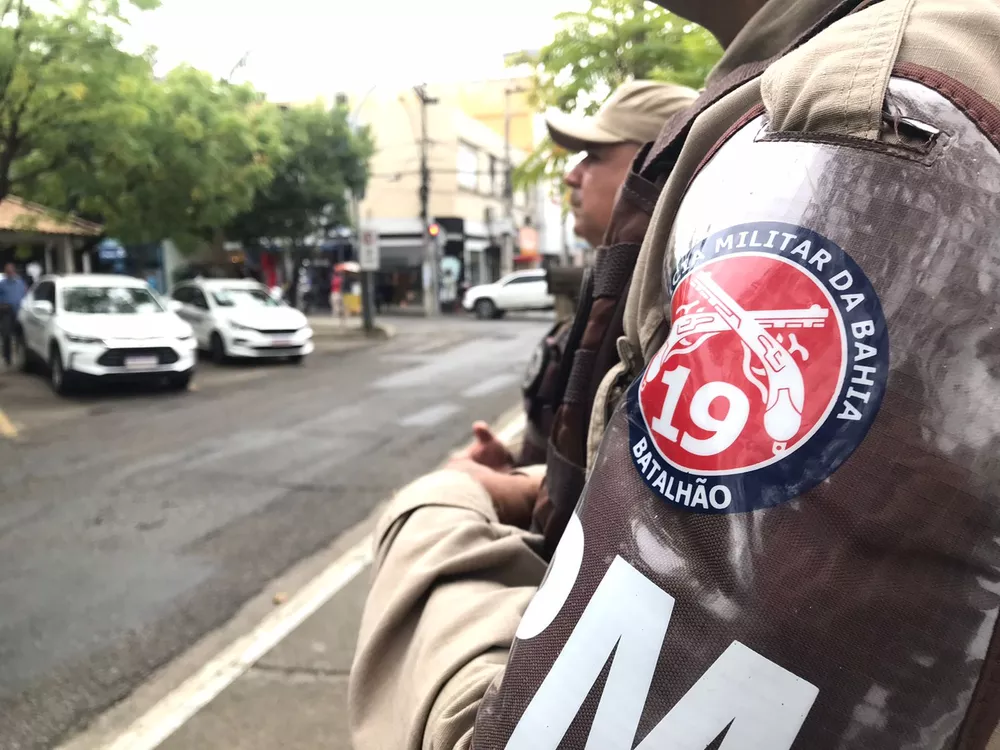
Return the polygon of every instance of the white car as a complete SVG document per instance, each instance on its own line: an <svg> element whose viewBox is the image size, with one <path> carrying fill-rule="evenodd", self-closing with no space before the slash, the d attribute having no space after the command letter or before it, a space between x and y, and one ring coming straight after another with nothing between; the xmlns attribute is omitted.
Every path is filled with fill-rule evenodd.
<svg viewBox="0 0 1000 750"><path fill-rule="evenodd" d="M52 388L62 395L85 378L116 379L153 379L163 381L178 389L186 389L195 370L196 344L191 327L171 312L144 280L121 275L43 276L23 300L18 315L18 348L25 371L40 361L48 367Z"/></svg>
<svg viewBox="0 0 1000 750"><path fill-rule="evenodd" d="M192 326L200 349L210 352L215 363L222 363L233 357L258 358L286 358L298 363L314 350L313 333L305 316L299 311L276 299L263 284L250 280L216 279L199 279L177 285L172 293L173 303L178 314Z"/></svg>
<svg viewBox="0 0 1000 750"><path fill-rule="evenodd" d="M472 287L466 291L463 300L463 308L470 312L474 311L479 319L490 319L499 317L509 311L547 310L554 306L554 297L549 293L545 270L539 269L515 272L504 277L494 283Z"/></svg>

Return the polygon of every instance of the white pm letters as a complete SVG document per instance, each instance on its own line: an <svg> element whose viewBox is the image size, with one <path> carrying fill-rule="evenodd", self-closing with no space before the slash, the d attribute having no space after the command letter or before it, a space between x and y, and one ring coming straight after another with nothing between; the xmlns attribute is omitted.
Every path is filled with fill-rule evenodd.
<svg viewBox="0 0 1000 750"><path fill-rule="evenodd" d="M522 716L506 746L507 750L556 750L613 652L614 656L587 741L586 750L631 750L675 601L622 558L616 556L558 657ZM726 730L720 750L789 750L818 694L819 689L738 642L733 642L641 742L635 750L703 750ZM583 529L574 513L547 580L530 605L517 632L522 641L536 636L547 627L566 601L582 563Z"/></svg>

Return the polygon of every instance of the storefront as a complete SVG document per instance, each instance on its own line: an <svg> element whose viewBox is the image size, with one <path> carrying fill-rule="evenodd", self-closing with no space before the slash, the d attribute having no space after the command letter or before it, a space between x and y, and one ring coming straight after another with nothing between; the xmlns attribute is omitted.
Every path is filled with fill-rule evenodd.
<svg viewBox="0 0 1000 750"><path fill-rule="evenodd" d="M87 272L91 271L91 259L88 249L103 230L100 225L70 216L62 216L39 205L9 195L0 204L0 266L12 261L21 273L28 275L29 269L37 274Z"/></svg>

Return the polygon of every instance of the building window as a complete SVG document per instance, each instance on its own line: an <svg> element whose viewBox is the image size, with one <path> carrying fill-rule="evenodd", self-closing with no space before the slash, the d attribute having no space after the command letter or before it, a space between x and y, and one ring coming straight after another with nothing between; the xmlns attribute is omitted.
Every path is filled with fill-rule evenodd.
<svg viewBox="0 0 1000 750"><path fill-rule="evenodd" d="M460 187L471 190L477 190L478 186L478 154L475 148L464 143L459 143L458 148L457 162L458 184Z"/></svg>

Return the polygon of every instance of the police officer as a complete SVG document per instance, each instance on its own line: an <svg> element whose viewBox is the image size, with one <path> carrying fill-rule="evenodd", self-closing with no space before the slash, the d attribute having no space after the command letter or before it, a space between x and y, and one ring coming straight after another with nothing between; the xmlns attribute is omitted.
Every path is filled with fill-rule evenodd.
<svg viewBox="0 0 1000 750"><path fill-rule="evenodd" d="M998 494L1000 235L994 230L1000 171L1000 8L991 0L665 0L666 6L710 28L728 49L687 121L666 127L644 158L640 177L663 186L631 280L616 378L632 383L624 392L608 388L593 410L604 437L544 585L536 537L510 524L530 499L463 463L424 478L399 494L379 525L375 575L352 677L351 717L356 747L524 748L591 747L899 750L997 747L1000 594L1000 498Z"/></svg>
<svg viewBox="0 0 1000 750"><path fill-rule="evenodd" d="M656 81L637 80L627 82L618 87L593 117L580 117L552 111L546 118L548 133L553 141L568 152L582 154L565 177L565 185L570 188L570 202L574 218L574 233L595 248L600 246L609 225L617 194L640 147L655 138L665 122L688 107L697 97L697 93L687 87ZM528 427L518 457L518 463L528 465L544 462L552 414L556 405L553 384L570 329L569 321L563 321L552 328L539 344L525 377L524 386ZM497 441L485 423L477 422L473 427L475 441L469 450L472 457L498 450Z"/></svg>

